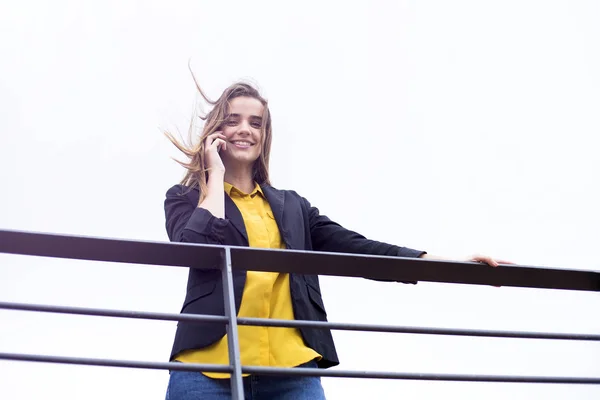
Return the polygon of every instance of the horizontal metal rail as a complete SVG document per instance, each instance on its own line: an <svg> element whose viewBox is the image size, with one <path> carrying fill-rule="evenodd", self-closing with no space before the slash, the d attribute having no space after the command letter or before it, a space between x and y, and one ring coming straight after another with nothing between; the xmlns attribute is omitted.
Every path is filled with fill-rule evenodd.
<svg viewBox="0 0 600 400"><path fill-rule="evenodd" d="M415 334L507 338L588 341L600 341L600 334L564 333L531 332L492 330L459 329L432 327L421 327L367 324L326 322L299 320L288 320L257 318L249 318L237 317L238 325L281 327L305 327L323 329L372 332L381 332ZM41 304L0 302L0 309L24 311L46 312L79 315L111 317L137 319L172 321L227 323L227 317L223 316L191 314L164 313L141 311L117 310Z"/></svg>
<svg viewBox="0 0 600 400"><path fill-rule="evenodd" d="M346 378L395 379L407 380L485 382L524 383L585 384L600 384L600 378L586 377L540 376L519 376L452 374L418 373L357 371L347 370L328 370L313 368L286 368L242 366L241 372L250 374L263 375L310 376ZM219 372L232 373L232 367L224 365L200 364L168 362L135 361L44 355L9 353L0 353L0 359L16 361L29 361L79 365L102 366L164 370L190 371L199 372Z"/></svg>
<svg viewBox="0 0 600 400"><path fill-rule="evenodd" d="M279 250L229 246L213 246L197 244L141 241L29 232L10 230L0 230L0 253L4 253L98 261L199 268L206 268L206 260L223 260L225 248L230 249L233 270L248 270L357 277L379 280L402 281L418 281L536 288L591 291L600 291L600 272L512 265L505 265L495 268L471 262L455 262L409 258L292 250Z"/></svg>
<svg viewBox="0 0 600 400"><path fill-rule="evenodd" d="M600 291L600 272L510 265L495 268L471 262L453 262L394 257L287 250L259 249L242 247L125 240L4 230L0 230L0 253L139 264L221 269L225 300L228 306L226 316L179 314L4 302L0 302L0 309L154 320L219 323L228 325L230 365L225 365L152 362L9 353L0 353L0 360L26 361L134 368L231 373L232 398L244 399L241 374L338 377L451 381L541 383L584 384L600 384L600 378L445 374L357 371L241 366L236 325L287 327L302 327L358 331L507 338L600 341L600 334L525 332L357 324L294 320L280 320L256 318L236 318L233 294L232 272L247 270L358 277L379 280L410 282L419 281L589 291Z"/></svg>

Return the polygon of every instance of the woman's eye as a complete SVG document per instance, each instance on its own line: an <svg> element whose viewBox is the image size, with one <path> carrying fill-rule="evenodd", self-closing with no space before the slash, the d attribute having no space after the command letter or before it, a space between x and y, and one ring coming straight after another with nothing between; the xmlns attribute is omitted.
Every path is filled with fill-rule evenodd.
<svg viewBox="0 0 600 400"><path fill-rule="evenodd" d="M251 126L255 128L259 128L261 127L261 123L257 122L253 122L252 121Z"/></svg>
<svg viewBox="0 0 600 400"><path fill-rule="evenodd" d="M227 126L233 126L237 125L237 121L233 120L228 120L226 123Z"/></svg>

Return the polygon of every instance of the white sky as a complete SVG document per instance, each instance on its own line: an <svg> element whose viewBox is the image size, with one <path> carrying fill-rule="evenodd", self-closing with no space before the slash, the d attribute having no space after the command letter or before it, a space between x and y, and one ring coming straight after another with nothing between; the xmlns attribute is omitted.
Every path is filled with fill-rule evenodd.
<svg viewBox="0 0 600 400"><path fill-rule="evenodd" d="M371 238L427 250L433 254L461 256L480 251L528 265L600 270L597 258L600 192L597 137L600 131L600 3L594 0L414 1L315 2L15 1L0 3L0 228L165 241L163 202L165 192L184 172L170 157L178 155L159 130L177 126L185 133L196 95L186 64L190 56L199 80L213 98L240 77L257 82L269 99L275 125L271 168L274 186L298 191L331 218ZM415 286L344 278L321 279L330 321L493 329L600 333L598 294L421 283ZM600 343L442 337L392 334L334 332L343 369L425 372L534 375L600 376ZM178 312L185 295L186 270L0 255L0 300L168 312ZM174 323L0 311L0 351L167 361L175 328ZM0 399L163 399L168 377L165 372L0 361ZM496 384L324 379L328 399L440 399L599 399L599 386Z"/></svg>

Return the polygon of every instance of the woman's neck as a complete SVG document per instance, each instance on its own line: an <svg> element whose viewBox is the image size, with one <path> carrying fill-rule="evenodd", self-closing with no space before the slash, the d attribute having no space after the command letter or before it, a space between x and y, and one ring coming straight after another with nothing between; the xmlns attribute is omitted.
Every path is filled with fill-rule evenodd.
<svg viewBox="0 0 600 400"><path fill-rule="evenodd" d="M251 193L255 187L255 183L253 177L252 168L240 168L232 170L233 169L227 166L224 178L225 181L245 193Z"/></svg>

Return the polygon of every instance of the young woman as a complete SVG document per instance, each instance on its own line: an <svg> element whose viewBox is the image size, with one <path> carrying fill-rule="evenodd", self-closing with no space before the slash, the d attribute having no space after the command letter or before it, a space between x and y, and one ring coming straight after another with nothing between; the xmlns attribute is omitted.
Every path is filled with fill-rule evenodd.
<svg viewBox="0 0 600 400"><path fill-rule="evenodd" d="M370 240L331 221L296 192L272 188L269 178L269 160L272 132L271 118L267 102L252 85L237 83L227 88L216 102L211 102L196 84L203 98L215 107L206 115L202 133L196 145L186 146L167 133L169 138L190 160L181 164L188 170L182 182L168 190L165 202L166 226L170 241L283 249L294 249L409 257L429 257L425 252ZM237 316L267 318L326 321L326 313L321 296L318 276L267 272L233 271ZM339 363L330 331L322 329L238 326L242 365L328 368ZM182 362L228 364L226 328L221 324L179 322L170 360ZM245 376L244 387L247 398L274 399L325 399L319 377L293 377ZM231 399L229 374L172 371L166 398L173 400L204 399ZM186 297L181 313L224 315L223 293L220 270L190 269ZM497 262L489 257L477 256L470 259L498 266ZM218 260L204 260L208 264L217 264Z"/></svg>

